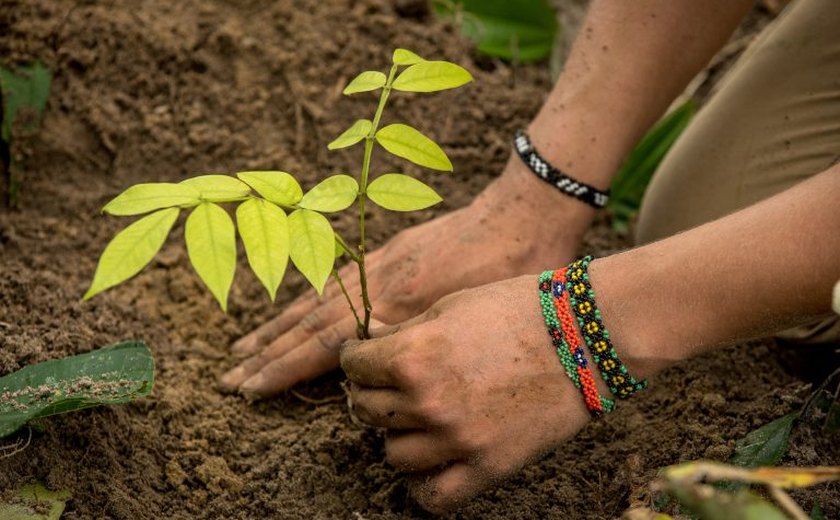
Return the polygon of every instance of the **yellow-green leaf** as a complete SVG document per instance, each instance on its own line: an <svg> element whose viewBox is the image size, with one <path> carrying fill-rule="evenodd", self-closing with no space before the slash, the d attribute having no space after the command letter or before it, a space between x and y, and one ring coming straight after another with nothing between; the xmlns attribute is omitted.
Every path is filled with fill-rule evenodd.
<svg viewBox="0 0 840 520"><path fill-rule="evenodd" d="M233 222L227 212L215 203L205 202L196 207L188 217L185 227L185 237L189 258L197 273L219 303L222 309L226 312L228 294L234 278L236 258L235 230Z"/></svg>
<svg viewBox="0 0 840 520"><path fill-rule="evenodd" d="M292 175L286 172L278 171L248 171L237 173L237 177L246 183L264 198L276 204L289 207L298 203L302 199L303 192L299 184Z"/></svg>
<svg viewBox="0 0 840 520"><path fill-rule="evenodd" d="M339 241L337 237L336 236L335 245L335 257L337 258L341 257L345 253L345 249L344 248Z"/></svg>
<svg viewBox="0 0 840 520"><path fill-rule="evenodd" d="M356 121L353 125L331 142L327 146L329 150L333 150L351 146L357 143L366 137L370 131L372 126L372 121L365 119L361 119Z"/></svg>
<svg viewBox="0 0 840 520"><path fill-rule="evenodd" d="M833 292L832 303L832 309L836 314L840 314L840 282L837 282L834 286Z"/></svg>
<svg viewBox="0 0 840 520"><path fill-rule="evenodd" d="M415 129L407 125L398 123L389 125L379 130L375 136L380 145L391 153L404 158L419 165L442 171L453 171L453 165L441 148L433 141Z"/></svg>
<svg viewBox="0 0 840 520"><path fill-rule="evenodd" d="M350 206L356 199L358 195L358 185L355 179L347 175L336 175L327 178L307 192L299 203L300 207L321 212L334 212L343 210Z"/></svg>
<svg viewBox="0 0 840 520"><path fill-rule="evenodd" d="M332 271L335 257L334 235L329 221L322 215L316 212L305 209L300 209L293 212L288 219L290 238L290 258L300 272L305 276L319 294L323 291L324 286Z"/></svg>
<svg viewBox="0 0 840 520"><path fill-rule="evenodd" d="M104 207L102 211L111 215L120 216L136 215L164 208L197 205L200 201L200 193L195 189L185 185L170 183L145 183L132 186L113 199Z"/></svg>
<svg viewBox="0 0 840 520"><path fill-rule="evenodd" d="M467 70L453 63L442 61L423 61L414 64L403 71L393 82L393 88L396 90L412 92L431 92L456 88L472 81L473 77Z"/></svg>
<svg viewBox="0 0 840 520"><path fill-rule="evenodd" d="M383 208L398 211L413 211L427 208L442 201L441 197L430 187L422 182L407 175L393 173L382 175L371 182L368 187L367 194L370 199Z"/></svg>
<svg viewBox="0 0 840 520"><path fill-rule="evenodd" d="M83 297L85 300L136 275L148 264L161 247L180 213L180 208L169 208L157 211L136 221L117 234L106 247L100 258L90 287Z"/></svg>
<svg viewBox="0 0 840 520"><path fill-rule="evenodd" d="M357 76L343 89L343 94L347 95L379 89L386 84L387 79L384 73L377 71L364 71Z"/></svg>
<svg viewBox="0 0 840 520"><path fill-rule="evenodd" d="M270 202L259 199L250 199L239 206L236 211L236 217L239 233L242 238L248 260L255 274L267 290L272 301L275 300L277 290L281 283L287 266L289 255L289 232L287 218L283 210Z"/></svg>
<svg viewBox="0 0 840 520"><path fill-rule="evenodd" d="M247 196L250 192L250 187L246 184L236 178L227 175L211 174L196 177L184 180L180 184L192 187L199 191L202 200L212 202L227 202L239 200Z"/></svg>
<svg viewBox="0 0 840 520"><path fill-rule="evenodd" d="M425 61L425 60L413 52L402 48L398 48L393 52L393 56L392 60L394 64L403 66L410 65L421 62Z"/></svg>

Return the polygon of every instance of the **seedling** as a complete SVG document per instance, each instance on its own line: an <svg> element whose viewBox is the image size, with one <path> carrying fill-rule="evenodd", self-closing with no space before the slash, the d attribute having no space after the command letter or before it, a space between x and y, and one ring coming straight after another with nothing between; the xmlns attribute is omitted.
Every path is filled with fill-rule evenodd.
<svg viewBox="0 0 840 520"><path fill-rule="evenodd" d="M40 63L20 66L14 69L6 69L0 65L0 91L2 119L0 123L0 153L8 185L3 187L7 192L7 201L10 206L16 206L18 192L20 188L23 166L19 154L14 145L16 139L29 137L38 127L47 103L51 81L51 72Z"/></svg>
<svg viewBox="0 0 840 520"><path fill-rule="evenodd" d="M453 171L452 162L436 143L413 127L400 123L379 127L391 91L414 92L431 92L455 88L472 81L470 73L458 65L444 61L428 61L405 49L396 49L389 72L365 71L354 78L342 92L347 95L380 90L379 101L372 119L359 119L327 146L331 151L363 143L361 170L357 177L341 174L328 177L304 194L299 182L290 173L279 171L243 171L234 175L202 175L176 183L153 183L133 185L102 208L105 213L120 216L146 215L117 234L102 253L93 281L84 298L89 298L134 276L146 266L161 247L183 208L191 210L185 225L185 239L189 258L198 275L225 311L237 261L235 231L238 226L249 264L273 301L283 278L289 258L320 295L330 275L335 277L355 316L359 338L368 338L372 308L367 288L366 253L366 207L369 200L388 210L411 211L427 208L443 200L432 188L418 180L400 173L384 173L371 180L371 161L376 143L393 154L421 166L441 171ZM353 248L333 230L324 214L345 210L355 203L359 208L359 243ZM336 258L345 254L358 266L363 312L358 312L334 266ZM235 223L219 203L238 203Z"/></svg>

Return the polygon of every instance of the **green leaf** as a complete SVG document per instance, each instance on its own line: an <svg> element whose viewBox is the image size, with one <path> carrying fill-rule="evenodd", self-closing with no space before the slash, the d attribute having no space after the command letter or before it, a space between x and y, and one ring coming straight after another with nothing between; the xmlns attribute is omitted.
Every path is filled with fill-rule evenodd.
<svg viewBox="0 0 840 520"><path fill-rule="evenodd" d="M40 125L47 103L51 81L51 72L40 63L19 66L13 70L0 67L0 115L3 119L0 123L0 140L11 146L13 138L27 138L33 135ZM24 175L24 158L12 152L6 159L5 178L7 200L10 207L16 207L19 193Z"/></svg>
<svg viewBox="0 0 840 520"><path fill-rule="evenodd" d="M433 141L415 129L407 125L398 123L389 125L379 130L375 136L380 145L391 153L419 165L442 171L453 171L453 165L441 148Z"/></svg>
<svg viewBox="0 0 840 520"><path fill-rule="evenodd" d="M66 506L66 502L73 496L67 490L53 491L47 489L40 483L40 482L25 485L18 490L6 494L8 502L0 502L0 517L4 520L59 520Z"/></svg>
<svg viewBox="0 0 840 520"><path fill-rule="evenodd" d="M543 59L549 55L558 29L558 25L555 13L546 0L518 0L514 2L507 0L462 0L454 2L436 0L435 5L436 11L439 15L461 20L461 30L464 35L475 43L478 51L486 55L511 60L515 59L521 62L528 62Z"/></svg>
<svg viewBox="0 0 840 520"><path fill-rule="evenodd" d="M781 459L787 450L789 437L795 420L799 417L799 412L792 412L761 427L751 432L736 442L734 453L729 462L744 467L775 466Z"/></svg>
<svg viewBox="0 0 840 520"><path fill-rule="evenodd" d="M811 520L825 520L824 514L819 504L814 502L810 515Z"/></svg>
<svg viewBox="0 0 840 520"><path fill-rule="evenodd" d="M629 222L638 211L645 191L653 175L671 147L692 119L697 107L692 99L684 104L663 117L645 136L630 153L612 183L608 209L612 217L613 227L619 231L627 230Z"/></svg>
<svg viewBox="0 0 840 520"><path fill-rule="evenodd" d="M394 49L392 60L394 64L403 66L412 65L421 62L425 60L413 52L406 49L400 48Z"/></svg>
<svg viewBox="0 0 840 520"><path fill-rule="evenodd" d="M169 208L155 212L136 221L117 234L106 247L100 258L90 287L82 298L85 300L136 275L148 264L161 247L175 222L180 211L178 208Z"/></svg>
<svg viewBox="0 0 840 520"><path fill-rule="evenodd" d="M101 211L116 216L137 215L164 208L193 206L200 203L200 194L198 190L186 185L170 183L145 183L132 186L110 201Z"/></svg>
<svg viewBox="0 0 840 520"><path fill-rule="evenodd" d="M395 90L411 92L431 92L456 88L472 81L473 77L467 70L456 64L444 61L423 61L407 67L394 81L392 86Z"/></svg>
<svg viewBox="0 0 840 520"><path fill-rule="evenodd" d="M383 87L386 83L387 79L384 73L377 71L366 71L361 73L357 76L347 85L343 91L343 95L349 95L357 93L375 90Z"/></svg>
<svg viewBox="0 0 840 520"><path fill-rule="evenodd" d="M832 309L836 314L840 314L840 280L834 286L833 290L832 303Z"/></svg>
<svg viewBox="0 0 840 520"><path fill-rule="evenodd" d="M316 212L305 209L300 209L293 212L288 219L290 235L290 257L297 268L307 279L320 295L323 290L324 286L333 269L335 248L334 244L335 240L333 231L329 222L324 216Z"/></svg>
<svg viewBox="0 0 840 520"><path fill-rule="evenodd" d="M299 184L292 175L286 172L278 171L248 171L237 173L237 177L246 183L265 199L282 206L290 207L298 203L302 199L303 192Z"/></svg>
<svg viewBox="0 0 840 520"><path fill-rule="evenodd" d="M154 381L154 361L148 348L143 342L125 342L80 355L48 361L25 367L18 371L0 378L0 438L12 434L30 420L101 405L121 404L150 394Z"/></svg>
<svg viewBox="0 0 840 520"><path fill-rule="evenodd" d="M277 290L282 281L286 269L289 256L289 232L287 218L283 210L268 201L257 199L250 199L239 206L236 211L236 216L238 228L243 241L248 260L255 274L267 290L272 301L275 300Z"/></svg>
<svg viewBox="0 0 840 520"><path fill-rule="evenodd" d="M396 211L413 211L427 208L442 201L441 197L430 187L422 182L407 175L393 173L382 175L370 183L367 190L367 194L370 199L383 208Z"/></svg>
<svg viewBox="0 0 840 520"><path fill-rule="evenodd" d="M372 121L365 119L361 119L356 121L353 125L331 142L327 146L329 150L333 150L351 146L363 140L369 133L372 127Z"/></svg>
<svg viewBox="0 0 840 520"><path fill-rule="evenodd" d="M343 256L346 251L337 238L336 237L335 244L335 258L339 258L339 257Z"/></svg>
<svg viewBox="0 0 840 520"><path fill-rule="evenodd" d="M314 187L304 195L299 204L300 207L321 212L334 212L343 210L353 204L357 197L359 188L358 184L354 178L347 175L336 175L327 178Z"/></svg>
<svg viewBox="0 0 840 520"><path fill-rule="evenodd" d="M251 187L236 178L226 175L212 174L210 175L204 175L184 180L180 184L192 187L199 191L202 201L217 202L226 202L237 201L249 195Z"/></svg>
<svg viewBox="0 0 840 520"><path fill-rule="evenodd" d="M232 220L226 211L214 203L206 202L196 207L188 217L185 227L185 238L189 258L197 273L219 303L222 309L226 312L228 294L234 278L236 259L235 229Z"/></svg>
<svg viewBox="0 0 840 520"><path fill-rule="evenodd" d="M2 106L0 110L2 114L2 123L0 127L0 138L8 144L12 139L12 132L18 117L25 117L23 128L27 131L35 130L39 126L41 117L46 108L51 84L51 72L40 63L19 66L14 71L0 66L0 90L2 101Z"/></svg>

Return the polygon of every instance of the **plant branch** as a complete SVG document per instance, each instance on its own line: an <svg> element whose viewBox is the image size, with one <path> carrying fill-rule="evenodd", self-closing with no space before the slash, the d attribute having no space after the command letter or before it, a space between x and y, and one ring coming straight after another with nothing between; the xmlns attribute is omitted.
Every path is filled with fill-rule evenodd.
<svg viewBox="0 0 840 520"><path fill-rule="evenodd" d="M335 237L338 242L351 259L353 261L358 264L360 263L360 259L357 255L353 253L351 249L341 236L335 233Z"/></svg>
<svg viewBox="0 0 840 520"><path fill-rule="evenodd" d="M365 224L367 188L371 160L375 136L385 107L390 94L392 85L398 67L395 63L390 70L386 83L383 88L370 130L365 139L364 157L361 175L359 195L358 199L360 216L359 261L358 264L359 268L364 314L364 320L361 332L360 339L366 339L370 337L369 330L372 308L367 287L367 276L365 264L366 243Z"/></svg>
<svg viewBox="0 0 840 520"><path fill-rule="evenodd" d="M363 332L364 324L360 319L358 313L354 304L337 270L333 268L332 274L336 281L342 293L346 299L349 305L356 322L357 326L357 335L359 335Z"/></svg>

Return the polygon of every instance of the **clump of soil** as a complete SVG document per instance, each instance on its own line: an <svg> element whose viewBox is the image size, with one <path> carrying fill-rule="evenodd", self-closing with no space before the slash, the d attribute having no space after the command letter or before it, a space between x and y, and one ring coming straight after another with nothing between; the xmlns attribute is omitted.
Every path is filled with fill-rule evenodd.
<svg viewBox="0 0 840 520"><path fill-rule="evenodd" d="M74 494L64 518L231 518L396 518L425 516L409 498L403 478L384 464L381 433L353 424L341 402L316 407L288 395L256 404L218 391L215 378L236 361L229 355L230 342L272 315L306 288L300 275L289 273L277 305L268 304L256 279L240 268L227 315L222 314L192 272L179 236L174 237L149 268L127 285L84 303L80 301L104 244L127 221L98 216L99 207L128 185L143 181L175 181L197 173L279 168L297 173L309 187L327 173L356 171L359 157L353 151L328 153L325 144L358 117L369 117L374 98L362 95L348 100L339 91L359 70L385 68L391 49L398 46L461 63L475 72L477 81L468 88L432 96L396 96L388 120L410 122L438 138L456 164L454 176L410 169L445 195L446 203L433 211L403 215L371 209L372 242L381 244L398 229L464 205L499 172L508 155L510 135L536 112L550 85L547 67L516 67L475 57L456 31L406 2L326 0L318 2L257 0L64 2L3 2L0 11L0 55L7 62L41 59L55 72L54 86L41 133L31 145L19 210L0 213L0 376L32 363L79 353L122 340L142 339L152 346L159 370L153 396L125 406L95 409L44 420L25 451L0 462L0 491L36 479ZM663 465L704 457L723 460L731 453L735 438L799 406L808 393L804 385L785 372L772 342L759 342L728 349L678 366L654 378L650 390L498 488L468 505L457 517L500 518L613 518L628 506L630 496ZM839 464L840 449L818 429L799 435L787 463ZM601 223L587 236L586 252L604 253L629 246ZM804 506L818 500L829 518L840 514L836 485L800 494ZM340 394L341 374L334 373L297 389L315 399ZM406 166L380 153L375 162L378 172ZM353 236L351 215L334 220L338 229Z"/></svg>

